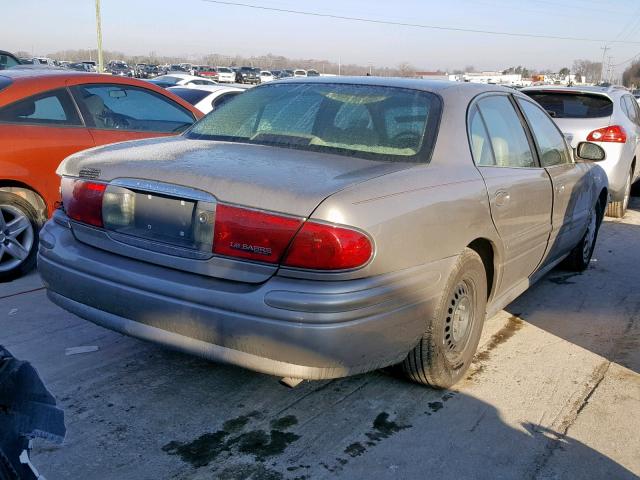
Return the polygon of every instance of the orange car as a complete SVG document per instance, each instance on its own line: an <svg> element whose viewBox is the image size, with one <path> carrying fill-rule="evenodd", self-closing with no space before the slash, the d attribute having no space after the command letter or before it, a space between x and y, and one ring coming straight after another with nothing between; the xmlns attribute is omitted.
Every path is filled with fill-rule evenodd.
<svg viewBox="0 0 640 480"><path fill-rule="evenodd" d="M35 265L39 228L51 214L59 197L59 181L55 174L56 168L65 157L83 149L121 141L178 134L202 117L202 113L183 100L165 90L144 81L122 77L61 70L12 69L0 71L0 281L6 281L19 276Z"/></svg>

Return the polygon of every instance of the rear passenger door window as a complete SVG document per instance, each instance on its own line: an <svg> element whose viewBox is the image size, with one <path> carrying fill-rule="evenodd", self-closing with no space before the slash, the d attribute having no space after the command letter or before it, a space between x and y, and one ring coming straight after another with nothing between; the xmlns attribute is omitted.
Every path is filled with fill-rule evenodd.
<svg viewBox="0 0 640 480"><path fill-rule="evenodd" d="M66 89L59 89L30 97L6 106L0 110L0 122L23 124L33 124L59 126L83 126L74 104Z"/></svg>
<svg viewBox="0 0 640 480"><path fill-rule="evenodd" d="M547 167L571 163L571 159L568 152L564 137L552 121L539 107L526 100L518 99L517 101L521 108L528 122L531 129L539 151L541 167Z"/></svg>
<svg viewBox="0 0 640 480"><path fill-rule="evenodd" d="M490 140L481 116L476 106L474 106L470 112L469 131L472 152L475 163L479 166L495 166L495 160L493 154Z"/></svg>
<svg viewBox="0 0 640 480"><path fill-rule="evenodd" d="M480 99L477 104L489 135L494 157L494 166L499 167L522 168L532 168L537 167L525 130L515 109L509 98L505 95L495 95Z"/></svg>
<svg viewBox="0 0 640 480"><path fill-rule="evenodd" d="M637 103L634 97L628 95L624 95L621 100L623 109L630 120L636 124L640 123L640 119L638 116Z"/></svg>
<svg viewBox="0 0 640 480"><path fill-rule="evenodd" d="M177 133L184 130L194 123L195 118L187 109L155 92L141 88L125 85L93 84L73 87L72 91L88 124L92 127L99 129L113 129L127 131L155 132L164 133Z"/></svg>

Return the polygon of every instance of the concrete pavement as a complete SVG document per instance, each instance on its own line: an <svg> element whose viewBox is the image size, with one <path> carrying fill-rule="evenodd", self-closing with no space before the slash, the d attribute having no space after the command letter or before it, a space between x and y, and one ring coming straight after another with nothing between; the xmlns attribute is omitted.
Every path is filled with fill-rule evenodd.
<svg viewBox="0 0 640 480"><path fill-rule="evenodd" d="M68 436L62 447L38 441L31 459L48 479L270 479L503 478L546 479L577 478L629 479L640 477L640 200L634 198L633 209L623 221L605 221L592 265L587 272L577 275L557 269L485 324L482 346L468 377L451 391L434 391L381 371L333 381L305 382L292 391L278 384L277 379L228 366L214 364L116 334L75 317L49 303L36 274L0 287L0 341L18 358L31 361L66 413ZM100 350L68 357L65 348L96 345Z"/></svg>

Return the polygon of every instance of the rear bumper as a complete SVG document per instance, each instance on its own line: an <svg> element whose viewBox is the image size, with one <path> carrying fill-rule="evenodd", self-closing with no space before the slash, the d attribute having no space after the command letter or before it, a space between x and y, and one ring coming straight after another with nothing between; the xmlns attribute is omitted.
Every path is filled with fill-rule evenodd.
<svg viewBox="0 0 640 480"><path fill-rule="evenodd" d="M311 379L334 378L367 371L400 362L417 343L432 312L447 274L456 259L447 259L407 270L377 277L345 281L301 280L276 276L261 284L226 281L183 272L110 253L76 241L71 229L50 220L42 230L38 260L40 272L53 302L79 316L107 328L212 360L229 363L272 375Z"/></svg>

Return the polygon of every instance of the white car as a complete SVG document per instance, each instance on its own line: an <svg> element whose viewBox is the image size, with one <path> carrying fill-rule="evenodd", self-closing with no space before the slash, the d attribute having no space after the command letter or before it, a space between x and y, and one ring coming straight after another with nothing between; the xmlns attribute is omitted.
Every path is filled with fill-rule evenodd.
<svg viewBox="0 0 640 480"><path fill-rule="evenodd" d="M274 76L273 75L270 71L263 70L259 72L260 83L264 83L269 82L274 80Z"/></svg>
<svg viewBox="0 0 640 480"><path fill-rule="evenodd" d="M550 115L574 148L582 141L594 142L601 146L606 153L606 158L598 163L606 172L609 184L610 200L607 211L607 217L623 218L627 210L632 184L640 179L640 165L637 161L640 157L640 109L636 100L627 89L620 87L572 87L542 86L527 88L521 91L539 103Z"/></svg>
<svg viewBox="0 0 640 480"><path fill-rule="evenodd" d="M236 74L231 68L225 67L216 67L216 71L218 72L218 83L235 83L236 78Z"/></svg>
<svg viewBox="0 0 640 480"><path fill-rule="evenodd" d="M183 99L205 114L209 113L237 95L245 91L245 89L236 87L219 85L215 86L199 85L187 85L183 86L177 86L168 88L167 90Z"/></svg>
<svg viewBox="0 0 640 480"><path fill-rule="evenodd" d="M293 75L295 77L307 77L307 71L302 69L295 69Z"/></svg>
<svg viewBox="0 0 640 480"><path fill-rule="evenodd" d="M196 85L202 85L215 86L219 84L212 80L201 77L181 73L173 72L168 74L159 76L149 81L163 88L167 88L175 86Z"/></svg>

